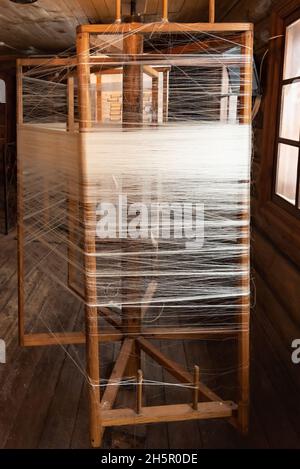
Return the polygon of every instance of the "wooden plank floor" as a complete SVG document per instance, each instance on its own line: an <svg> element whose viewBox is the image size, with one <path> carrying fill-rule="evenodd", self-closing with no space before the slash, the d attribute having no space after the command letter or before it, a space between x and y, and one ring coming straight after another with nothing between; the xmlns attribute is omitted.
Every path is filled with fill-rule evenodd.
<svg viewBox="0 0 300 469"><path fill-rule="evenodd" d="M0 364L0 448L88 448L88 408L86 380L84 374L77 368L84 367L84 346L20 348L17 339L17 296L16 243L15 232L6 237L0 234L0 338L5 340L7 349L7 364ZM104 447L127 448L300 448L300 425L299 380L294 379L281 357L280 348L284 346L273 325L269 323L265 315L257 307L252 316L251 414L250 431L246 438L242 437L225 421L210 421L175 423L125 428L109 429L105 432ZM224 396L231 391L233 377L224 353L226 343L219 345L214 342L179 341L171 346L165 343L160 345L169 357L190 368L194 362L199 365L205 382ZM31 287L27 303L46 312L63 305L65 313L62 327L69 328L79 327L82 319L82 308L78 306L78 302L64 298L63 291L55 301L43 284L41 276L36 275L30 283ZM145 399L148 405L185 402L188 398L187 391L173 386L174 380L164 371L148 358L145 362L145 375L156 381L168 381L169 386L149 386L146 391ZM102 376L108 377L119 345L102 344L101 349L102 365ZM131 388L123 388L116 405L121 406L135 400ZM219 369L222 380L209 372L214 368Z"/></svg>

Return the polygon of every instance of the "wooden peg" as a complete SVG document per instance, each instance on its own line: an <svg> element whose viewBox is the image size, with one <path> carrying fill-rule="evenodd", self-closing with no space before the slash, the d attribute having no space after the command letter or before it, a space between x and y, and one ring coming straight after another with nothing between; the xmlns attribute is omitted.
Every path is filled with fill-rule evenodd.
<svg viewBox="0 0 300 469"><path fill-rule="evenodd" d="M121 3L122 5L122 0L116 0L116 15L115 22L117 23L121 23L122 19L122 8Z"/></svg>
<svg viewBox="0 0 300 469"><path fill-rule="evenodd" d="M198 410L198 406L199 390L199 385L200 373L199 366L195 365L194 370L194 380L193 399L193 408L194 410Z"/></svg>
<svg viewBox="0 0 300 469"><path fill-rule="evenodd" d="M137 373L137 380L136 399L136 413L139 414L141 413L142 407L142 391L143 379L143 375L142 370L139 369Z"/></svg>
<svg viewBox="0 0 300 469"><path fill-rule="evenodd" d="M74 78L73 76L69 76L67 82L67 98L68 110L67 127L67 131L72 132L74 131Z"/></svg>
<svg viewBox="0 0 300 469"><path fill-rule="evenodd" d="M209 0L209 23L215 23L215 0Z"/></svg>

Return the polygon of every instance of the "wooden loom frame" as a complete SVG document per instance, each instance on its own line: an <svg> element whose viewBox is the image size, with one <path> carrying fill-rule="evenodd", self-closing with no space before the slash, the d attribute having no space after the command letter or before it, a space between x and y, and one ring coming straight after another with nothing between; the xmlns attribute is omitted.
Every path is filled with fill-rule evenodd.
<svg viewBox="0 0 300 469"><path fill-rule="evenodd" d="M87 273L96 271L95 260L92 256L85 255L85 304L86 328L85 332L26 334L24 324L24 249L22 161L18 160L18 244L19 290L19 335L21 346L35 346L65 344L86 344L87 358L87 373L89 378L90 426L91 446L100 447L104 428L110 426L129 425L215 418L227 418L245 434L248 430L249 384L249 296L244 296L241 303L240 329L226 328L142 328L140 324L132 324L131 330L119 321L110 308L98 308L90 305L94 296L96 286ZM90 105L89 88L90 64L97 60L89 56L89 34L137 32L141 34L152 32L166 33L177 32L231 32L241 37L245 55L244 73L248 76L252 76L253 26L247 23L214 23L214 2L210 1L210 23L171 24L166 21L147 25L138 23L121 23L119 15L114 25L87 25L79 26L77 32L77 58L54 58L50 59L32 58L19 59L17 64L18 118L18 127L23 125L22 70L24 66L50 65L77 66L80 110L79 135L80 140L90 126ZM239 399L237 404L225 401L200 381L198 367L195 367L193 375L168 358L147 339L177 340L182 339L215 339L235 336L238 340ZM140 369L139 358L142 350L182 383L190 384L193 388L192 403L146 407L142 406L142 385L143 377ZM120 352L103 395L100 400L99 342L111 342L122 341ZM136 409L113 409L119 386L115 383L134 369L137 377L136 396ZM241 123L251 124L251 106L252 82L245 82L241 91L242 111ZM72 80L68 80L69 104L68 129L74 131L74 121L71 114L74 112L73 85ZM85 227L84 240L86 253L93 253L95 249L95 239ZM82 200L84 208L84 220L90 219L92 209L87 199L86 190L83 186ZM99 332L97 318L100 313L113 328ZM81 169L84 173L86 155L82 143L80 147ZM248 249L241 261L249 273L249 255ZM242 287L249 292L249 274L243 280ZM249 227L242 243L249 246ZM164 1L164 16L166 13L166 1ZM130 322L130 309L126 308Z"/></svg>

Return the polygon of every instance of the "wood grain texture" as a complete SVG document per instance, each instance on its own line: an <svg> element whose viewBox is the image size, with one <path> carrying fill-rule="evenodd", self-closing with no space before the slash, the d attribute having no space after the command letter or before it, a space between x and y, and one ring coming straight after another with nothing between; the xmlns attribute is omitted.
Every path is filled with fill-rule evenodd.
<svg viewBox="0 0 300 469"><path fill-rule="evenodd" d="M31 5L19 5L7 0L2 0L0 4L0 18L1 40L19 52L25 51L31 48L31 54L35 51L42 52L55 52L65 50L74 44L76 26L89 23L109 23L114 22L116 14L115 0L41 0ZM208 7L207 0L172 0L169 4L169 20L174 21L206 21L208 17ZM162 16L162 1L149 0L146 5L144 0L137 0L137 11L144 14L146 21L158 21ZM129 12L128 2L123 2L123 14L128 16ZM0 47L0 52L6 54L12 51L4 47Z"/></svg>
<svg viewBox="0 0 300 469"><path fill-rule="evenodd" d="M24 345L29 347L36 346L59 345L74 344L85 344L86 340L85 334L82 332L58 333L52 332L54 333L45 333L25 334L24 339ZM101 334L98 334L98 340L101 342L111 342L115 341L122 340L123 334L114 331L110 329L106 330L102 329Z"/></svg>
<svg viewBox="0 0 300 469"><path fill-rule="evenodd" d="M254 26L250 23L175 23L157 23L153 24L143 25L142 33L153 33L157 32L162 33L169 33L184 32L192 34L198 32L224 32L228 31L232 32L245 31L251 31ZM77 30L80 33L107 33L112 26L109 24L99 24L95 25L91 24L86 24L78 27ZM121 25L114 25L114 32L118 32L118 30L123 33L133 32L141 29L140 23L126 23Z"/></svg>

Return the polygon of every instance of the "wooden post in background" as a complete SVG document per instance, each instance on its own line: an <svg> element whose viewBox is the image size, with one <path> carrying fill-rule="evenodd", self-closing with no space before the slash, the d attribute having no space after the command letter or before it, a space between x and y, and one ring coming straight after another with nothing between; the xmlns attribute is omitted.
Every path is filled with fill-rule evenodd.
<svg viewBox="0 0 300 469"><path fill-rule="evenodd" d="M164 22L168 22L168 0L162 0L163 4L162 11L162 21Z"/></svg>
<svg viewBox="0 0 300 469"><path fill-rule="evenodd" d="M141 126L143 121L143 69L141 65L130 64L123 67L123 128L133 129ZM141 329L141 305L130 304L131 299L134 303L138 302L142 294L141 283L137 277L130 278L125 276L122 287L124 301L127 301L128 305L124 305L122 309L122 317L123 333L138 335ZM131 62L136 61L136 55L143 53L143 35L134 34L124 37L124 53L130 57ZM125 373L127 377L136 376L140 367L140 351L135 341L133 348L132 354L128 361ZM134 271L139 268L138 261L132 260L131 262L126 261L125 274L128 269ZM135 245L140 242L134 240L124 244L129 249L136 250Z"/></svg>
<svg viewBox="0 0 300 469"><path fill-rule="evenodd" d="M77 44L79 99L80 153L81 179L81 189L83 209L84 239L85 297L86 341L86 348L87 370L89 385L90 417L90 431L91 445L94 447L99 447L101 443L100 396L100 379L99 356L98 331L98 314L97 307L92 305L97 303L96 273L96 257L95 226L96 222L95 213L95 204L89 192L87 168L87 157L85 145L85 131L91 127L90 78L89 51L89 33L79 33L77 36Z"/></svg>
<svg viewBox="0 0 300 469"><path fill-rule="evenodd" d="M159 105L158 101L159 97L159 78L153 77L152 78L152 123L158 123L158 117Z"/></svg>
<svg viewBox="0 0 300 469"><path fill-rule="evenodd" d="M122 17L122 0L116 0L116 15L115 22L117 23L121 23Z"/></svg>
<svg viewBox="0 0 300 469"><path fill-rule="evenodd" d="M194 410L198 410L199 391L200 372L199 366L195 365L194 370L194 381L193 404L193 408Z"/></svg>
<svg viewBox="0 0 300 469"><path fill-rule="evenodd" d="M238 338L239 382L238 421L238 426L241 432L245 434L248 430L249 420L249 391L250 387L249 378L250 352L249 335L250 321L250 205L250 184L244 199L245 205L242 218L246 223L244 231L244 236L241 242L245 251L242 255L242 267L245 272L241 282L241 287L244 291L249 293L242 297L241 304L240 329ZM241 124L251 125L252 91L252 75L253 71L252 67L253 55L253 31L248 31L243 33L242 52L245 58L245 63L241 70L241 88L240 111L241 115L240 120ZM251 130L249 127L249 137L251 140Z"/></svg>
<svg viewBox="0 0 300 469"><path fill-rule="evenodd" d="M168 121L168 117L169 97L169 71L167 70L166 69L163 73L163 122L167 122Z"/></svg>
<svg viewBox="0 0 300 469"><path fill-rule="evenodd" d="M209 22L211 23L215 23L215 0L209 0Z"/></svg>
<svg viewBox="0 0 300 469"><path fill-rule="evenodd" d="M102 78L102 74L100 73L99 72L96 76L96 100L95 107L96 121L97 123L102 122Z"/></svg>
<svg viewBox="0 0 300 469"><path fill-rule="evenodd" d="M143 123L143 69L141 65L129 64L131 65L124 65L123 70L123 127L133 128ZM136 55L143 53L143 36L138 34L124 36L123 43L123 53L129 57L133 63L136 59Z"/></svg>

